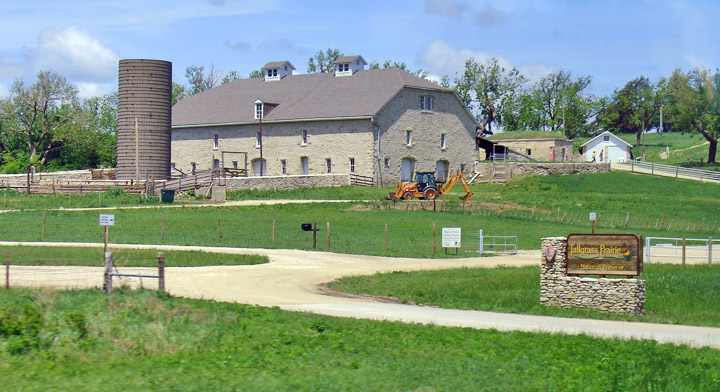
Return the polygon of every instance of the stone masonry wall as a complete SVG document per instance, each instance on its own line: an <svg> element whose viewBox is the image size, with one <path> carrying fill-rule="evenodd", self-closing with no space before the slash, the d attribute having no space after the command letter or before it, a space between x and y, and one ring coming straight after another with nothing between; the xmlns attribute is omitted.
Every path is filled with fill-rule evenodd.
<svg viewBox="0 0 720 392"><path fill-rule="evenodd" d="M567 275L567 264L566 253L567 237L549 237L542 239L541 273L540 286L540 303L547 306L584 308L614 313L623 313L638 314L644 312L645 296L645 280L632 279L585 278ZM548 261L545 256L546 247L553 247L556 251L555 259Z"/></svg>
<svg viewBox="0 0 720 392"><path fill-rule="evenodd" d="M468 176L472 172L473 164L478 158L475 142L475 121L452 92L433 91L405 88L377 114L376 123L381 132L379 147L380 178L375 179L382 185L396 184L401 179L402 161L408 159L414 162L414 171L436 171L439 162L447 163L450 175L455 174L458 169L465 168L464 176ZM433 96L433 110L420 110L420 96ZM408 145L407 138L407 131L411 131L411 139ZM444 134L445 146L441 144Z"/></svg>
<svg viewBox="0 0 720 392"><path fill-rule="evenodd" d="M372 177L374 172L375 163L373 157L375 142L371 123L369 119L361 120L312 121L280 123L262 123L263 157L266 161L265 172L268 176L290 175L303 175L303 158L307 158L308 175L328 174L327 160L330 160L331 174L350 174L350 158L353 159L355 174ZM249 175L259 174L254 172L253 161L260 159L260 149L257 139L259 124L252 124L225 126L208 126L192 128L176 128L172 130L171 161L176 168L186 173L190 173L193 162L197 171L213 168L213 160L222 161L222 152L246 152L248 156L248 167ZM233 161L237 162L241 169L244 165L244 157L238 154L225 154L225 167L233 167ZM217 148L213 147L215 134L218 138ZM301 135L304 130L307 136L304 144Z"/></svg>
<svg viewBox="0 0 720 392"><path fill-rule="evenodd" d="M63 180L91 180L92 178L91 170L74 170L72 171L64 171L35 173L32 178L33 184L40 184L44 185L48 184L52 184L54 180L58 181ZM27 174L0 174L0 187L23 187L27 186Z"/></svg>
<svg viewBox="0 0 720 392"><path fill-rule="evenodd" d="M610 168L609 164L593 163L537 163L515 162L504 162L504 172L507 179L532 175L569 174L579 174L590 173L609 172ZM478 180L493 178L496 164L492 162L481 162L476 165L476 170L482 173Z"/></svg>
<svg viewBox="0 0 720 392"><path fill-rule="evenodd" d="M350 185L348 174L324 174L322 175L299 175L273 176L234 178L227 178L227 190L252 189L272 190L279 189L291 189L303 187L333 187Z"/></svg>

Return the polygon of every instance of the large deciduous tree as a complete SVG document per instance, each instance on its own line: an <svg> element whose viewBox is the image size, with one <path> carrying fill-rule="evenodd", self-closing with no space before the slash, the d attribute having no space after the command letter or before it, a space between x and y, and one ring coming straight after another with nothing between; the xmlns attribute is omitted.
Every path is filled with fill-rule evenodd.
<svg viewBox="0 0 720 392"><path fill-rule="evenodd" d="M679 70L674 71L667 84L668 114L667 118L674 128L685 132L695 132L700 134L709 142L708 163L715 163L718 139L720 139L720 74L717 70L714 74L708 70L698 68L686 73Z"/></svg>
<svg viewBox="0 0 720 392"><path fill-rule="evenodd" d="M477 119L480 124L480 133L491 133L493 124L502 124L505 111L510 108L508 104L513 101L518 90L525 82L525 78L514 68L508 71L504 67L500 66L496 58L490 58L484 63L479 63L472 58L466 61L464 74L456 80L455 89L461 99L471 112L475 113Z"/></svg>
<svg viewBox="0 0 720 392"><path fill-rule="evenodd" d="M51 151L62 143L52 135L63 126L72 122L74 113L72 105L77 104L77 89L68 83L64 77L52 71L40 71L37 75L37 81L29 87L20 79L15 80L10 90L10 97L2 102L0 109L0 115L3 119L3 132L12 133L11 137L22 141L31 162L36 161L44 164Z"/></svg>
<svg viewBox="0 0 720 392"><path fill-rule="evenodd" d="M630 81L622 88L614 92L607 107L600 113L600 121L604 128L614 133L636 133L636 147L640 145L642 134L649 128L657 126L657 116L663 101L665 80L663 79L656 83L651 83L648 78L641 76Z"/></svg>

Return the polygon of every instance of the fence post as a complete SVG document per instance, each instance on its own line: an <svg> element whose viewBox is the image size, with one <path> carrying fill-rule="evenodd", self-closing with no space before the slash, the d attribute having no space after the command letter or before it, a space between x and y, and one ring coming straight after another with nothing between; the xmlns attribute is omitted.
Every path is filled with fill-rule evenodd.
<svg viewBox="0 0 720 392"><path fill-rule="evenodd" d="M479 231L479 254L483 254L484 249L483 236L483 231L481 228Z"/></svg>
<svg viewBox="0 0 720 392"><path fill-rule="evenodd" d="M710 236L708 240L708 265L712 265L712 237Z"/></svg>
<svg viewBox="0 0 720 392"><path fill-rule="evenodd" d="M10 265L10 261L9 250L6 250L5 260L6 270L6 274L5 289L8 290L10 286L9 271Z"/></svg>
<svg viewBox="0 0 720 392"><path fill-rule="evenodd" d="M685 265L686 263L686 239L684 236L682 239L682 251L681 253L682 265Z"/></svg>
<svg viewBox="0 0 720 392"><path fill-rule="evenodd" d="M113 257L113 252L109 252L105 251L104 254L104 259L105 267L104 278L103 291L108 295L112 290L112 276L111 276L113 264L112 255Z"/></svg>
<svg viewBox="0 0 720 392"><path fill-rule="evenodd" d="M385 227L384 231L385 237L385 252L387 255L388 245L388 227L387 223L385 223Z"/></svg>
<svg viewBox="0 0 720 392"><path fill-rule="evenodd" d="M158 277L159 281L158 284L158 288L160 292L165 292L165 275L164 271L165 265L165 257L163 252L158 252L157 256L158 260Z"/></svg>
<svg viewBox="0 0 720 392"><path fill-rule="evenodd" d="M436 224L437 223L433 222L433 253L436 253Z"/></svg>

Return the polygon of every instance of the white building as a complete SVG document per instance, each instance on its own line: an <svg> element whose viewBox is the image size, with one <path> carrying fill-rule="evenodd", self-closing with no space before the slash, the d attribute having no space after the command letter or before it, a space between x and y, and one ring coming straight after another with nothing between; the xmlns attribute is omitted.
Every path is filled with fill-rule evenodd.
<svg viewBox="0 0 720 392"><path fill-rule="evenodd" d="M628 160L632 159L632 155L631 151L633 146L617 136L607 131L606 131L583 144L580 148L584 161L589 162L593 162L593 157L595 162L616 162L622 160Z"/></svg>

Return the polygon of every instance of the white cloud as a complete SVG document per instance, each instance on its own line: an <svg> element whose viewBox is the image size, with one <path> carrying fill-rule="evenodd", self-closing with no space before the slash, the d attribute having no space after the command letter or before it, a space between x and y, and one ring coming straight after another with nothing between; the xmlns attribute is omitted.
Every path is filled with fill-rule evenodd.
<svg viewBox="0 0 720 392"><path fill-rule="evenodd" d="M533 83L554 70L554 68L541 64L528 64L514 65L506 58L502 56L482 51L475 51L468 49L456 49L441 39L437 39L429 44L419 56L418 61L423 64L427 64L427 70L432 75L448 75L451 80L460 75L464 72L466 60L472 58L478 63L482 64L493 57L498 60L498 64L508 70L514 67L518 69L522 75L526 77L530 83Z"/></svg>
<svg viewBox="0 0 720 392"><path fill-rule="evenodd" d="M97 81L106 80L116 77L119 58L117 53L84 30L74 27L70 27L60 31L46 30L41 35L36 49L30 53L35 70L51 69L71 79L86 81Z"/></svg>
<svg viewBox="0 0 720 392"><path fill-rule="evenodd" d="M76 84L77 89L79 97L84 99L87 98L109 94L115 91L117 88L116 84L112 83L91 83L81 82Z"/></svg>

